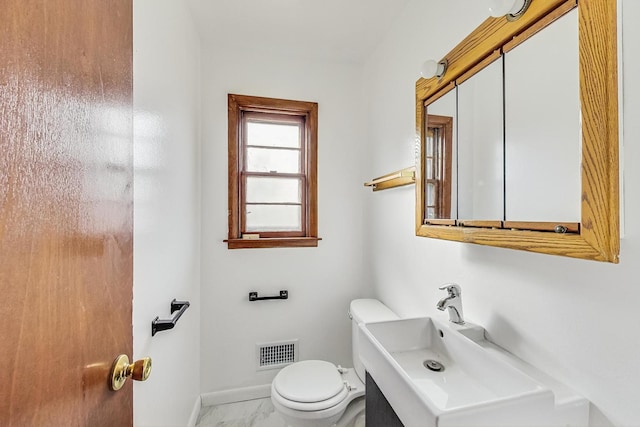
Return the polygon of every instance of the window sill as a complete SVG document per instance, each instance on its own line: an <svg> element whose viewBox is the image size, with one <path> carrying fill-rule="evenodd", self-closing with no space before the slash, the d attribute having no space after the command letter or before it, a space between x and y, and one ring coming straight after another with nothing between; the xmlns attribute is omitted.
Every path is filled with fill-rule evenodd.
<svg viewBox="0 0 640 427"><path fill-rule="evenodd" d="M288 237L286 238L270 238L248 239L228 239L224 240L228 245L228 249L266 248L302 247L318 247L318 241L323 239L316 237Z"/></svg>

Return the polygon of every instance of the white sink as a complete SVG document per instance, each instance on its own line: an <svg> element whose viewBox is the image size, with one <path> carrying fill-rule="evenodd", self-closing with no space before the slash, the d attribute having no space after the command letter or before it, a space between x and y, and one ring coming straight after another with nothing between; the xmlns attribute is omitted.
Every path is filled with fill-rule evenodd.
<svg viewBox="0 0 640 427"><path fill-rule="evenodd" d="M472 325L460 327L425 317L412 319L401 319L360 325L359 341L362 361L406 427L483 426L492 427L505 426L575 426L588 425L588 401L486 340L482 328ZM441 364L444 368L438 372Z"/></svg>

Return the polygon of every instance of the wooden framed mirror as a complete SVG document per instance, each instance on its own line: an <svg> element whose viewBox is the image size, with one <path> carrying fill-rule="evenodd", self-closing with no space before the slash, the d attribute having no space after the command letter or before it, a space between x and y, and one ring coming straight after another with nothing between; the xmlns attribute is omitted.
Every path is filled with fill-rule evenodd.
<svg viewBox="0 0 640 427"><path fill-rule="evenodd" d="M617 19L616 2L611 0L532 0L528 9L518 20L510 21L505 18L488 18L443 58L449 65L442 78L419 79L416 84L416 134L421 148L416 167L416 235L420 236L593 260L617 263L619 255L619 174L617 40ZM510 221L504 217L489 221L474 221L452 215L451 219L438 219L429 214L427 205L428 183L425 156L428 130L427 118L429 105L482 70L502 55L514 49L564 16L577 10L578 28L579 105L581 122L578 126L579 159L567 159L579 168L580 196L570 195L575 201L579 200L580 222ZM533 85L537 82L525 77L522 85Z"/></svg>

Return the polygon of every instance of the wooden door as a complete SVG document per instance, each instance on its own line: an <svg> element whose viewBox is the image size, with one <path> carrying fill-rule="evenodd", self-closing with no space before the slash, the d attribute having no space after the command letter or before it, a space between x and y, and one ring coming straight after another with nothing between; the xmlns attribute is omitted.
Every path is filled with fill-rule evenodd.
<svg viewBox="0 0 640 427"><path fill-rule="evenodd" d="M0 320L0 426L127 426L132 424L132 390L130 382L119 392L109 391L107 377L114 358L121 353L132 353L132 0L0 0Z"/></svg>

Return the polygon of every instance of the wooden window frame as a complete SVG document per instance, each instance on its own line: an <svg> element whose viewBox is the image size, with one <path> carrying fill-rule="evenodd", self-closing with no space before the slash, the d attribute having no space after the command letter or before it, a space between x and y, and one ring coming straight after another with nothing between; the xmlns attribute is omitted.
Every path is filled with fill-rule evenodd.
<svg viewBox="0 0 640 427"><path fill-rule="evenodd" d="M317 189L317 139L318 103L230 94L228 98L228 237L225 241L230 249L288 247L316 247L318 242ZM295 177L301 180L301 231L265 232L246 232L246 219L245 215L246 199L245 195L246 179L251 176L276 177ZM245 117L266 122L271 118L275 123L287 121L290 117L292 122L300 122L302 131L300 153L301 173L262 173L245 171L244 162L247 147L244 127ZM258 233L260 238L255 238Z"/></svg>

